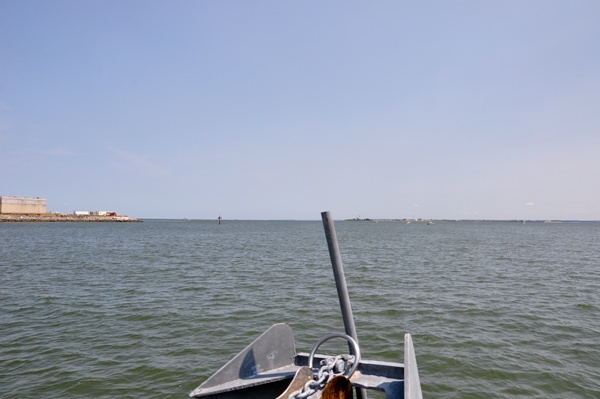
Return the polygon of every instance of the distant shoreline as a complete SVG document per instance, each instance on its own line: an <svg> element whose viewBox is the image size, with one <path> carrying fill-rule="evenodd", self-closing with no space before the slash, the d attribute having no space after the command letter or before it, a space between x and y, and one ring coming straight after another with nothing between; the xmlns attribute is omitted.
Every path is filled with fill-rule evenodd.
<svg viewBox="0 0 600 399"><path fill-rule="evenodd" d="M438 223L465 222L499 222L525 223L596 223L600 221L596 220L525 220L519 219L507 220L485 219L409 219L373 219L367 218L363 219L355 218L353 219L345 219L342 221L357 222L388 222L411 223L431 223L429 222Z"/></svg>
<svg viewBox="0 0 600 399"><path fill-rule="evenodd" d="M0 214L0 222L142 222L141 220L125 216L99 216L77 215L67 215L45 214Z"/></svg>

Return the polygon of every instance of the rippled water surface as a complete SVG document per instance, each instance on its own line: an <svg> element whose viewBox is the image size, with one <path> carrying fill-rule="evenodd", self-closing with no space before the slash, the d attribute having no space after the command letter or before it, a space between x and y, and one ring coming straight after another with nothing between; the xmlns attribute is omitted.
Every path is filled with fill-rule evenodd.
<svg viewBox="0 0 600 399"><path fill-rule="evenodd" d="M318 338L343 328L322 222L228 221L220 226L212 221L147 220L143 223L0 223L0 398L183 398L274 322L285 322L294 329L297 351L308 352ZM600 398L600 223L545 224L541 223L440 223L430 226L424 224L336 222L336 228L364 359L403 362L403 333L412 333L425 398Z"/></svg>

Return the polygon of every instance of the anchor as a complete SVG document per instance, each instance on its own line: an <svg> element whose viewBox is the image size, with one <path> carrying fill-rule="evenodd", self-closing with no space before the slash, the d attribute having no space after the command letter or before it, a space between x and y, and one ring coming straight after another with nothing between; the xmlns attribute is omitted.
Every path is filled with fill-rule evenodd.
<svg viewBox="0 0 600 399"><path fill-rule="evenodd" d="M292 381L288 387L277 399L302 399L306 398L311 399L353 399L351 379L354 374L360 362L360 349L358 343L351 337L342 333L333 333L322 338L315 344L310 353L308 360L308 366L301 367L296 373ZM330 357L322 361L323 366L318 371L315 377L313 374L313 367L314 357L318 348L325 342L336 337L343 338L347 340L355 356L343 355L336 357ZM349 364L350 366L347 376L342 374L345 372Z"/></svg>

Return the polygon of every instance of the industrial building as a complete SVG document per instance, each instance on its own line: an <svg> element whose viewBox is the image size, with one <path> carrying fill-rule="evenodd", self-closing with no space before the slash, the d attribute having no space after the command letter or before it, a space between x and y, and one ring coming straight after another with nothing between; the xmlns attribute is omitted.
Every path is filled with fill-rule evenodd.
<svg viewBox="0 0 600 399"><path fill-rule="evenodd" d="M35 198L22 197L0 196L0 214L46 214L46 201L48 200L39 197Z"/></svg>

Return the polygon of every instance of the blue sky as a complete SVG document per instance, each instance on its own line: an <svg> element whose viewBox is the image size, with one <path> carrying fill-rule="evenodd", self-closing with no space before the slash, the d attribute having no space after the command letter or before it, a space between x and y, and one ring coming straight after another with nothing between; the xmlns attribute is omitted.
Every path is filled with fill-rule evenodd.
<svg viewBox="0 0 600 399"><path fill-rule="evenodd" d="M0 194L48 198L48 210L111 210L141 218L215 218L220 214L226 219L319 219L322 210L331 210L334 217L500 219L600 219L600 1L315 2L87 1L0 1Z"/></svg>

